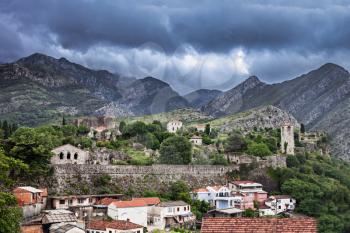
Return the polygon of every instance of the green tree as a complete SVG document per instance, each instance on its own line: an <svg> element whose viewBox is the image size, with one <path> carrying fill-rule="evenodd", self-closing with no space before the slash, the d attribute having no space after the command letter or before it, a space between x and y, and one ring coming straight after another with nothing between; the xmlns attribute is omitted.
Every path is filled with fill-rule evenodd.
<svg viewBox="0 0 350 233"><path fill-rule="evenodd" d="M169 191L171 200L182 200L189 203L190 199L189 192L189 188L187 184L183 181L180 180L180 181L173 182L170 186Z"/></svg>
<svg viewBox="0 0 350 233"><path fill-rule="evenodd" d="M31 175L28 177L35 178L41 178L46 176L49 171L49 167L51 154L51 150L55 147L61 145L63 136L61 131L56 131L53 127L49 126L43 126L36 128L25 128L27 127L19 128L10 138L10 142L14 145L10 151L10 155L15 158L22 160L24 163L28 164L30 168L29 171Z"/></svg>
<svg viewBox="0 0 350 233"><path fill-rule="evenodd" d="M0 233L19 233L20 231L20 223L22 216L22 211L18 206L16 198L12 195L8 193L2 192L0 192Z"/></svg>
<svg viewBox="0 0 350 233"><path fill-rule="evenodd" d="M251 155L262 157L271 155L272 153L269 149L267 145L263 143L257 143L253 142L248 145L247 153Z"/></svg>
<svg viewBox="0 0 350 233"><path fill-rule="evenodd" d="M160 155L159 159L161 163L168 164L188 164L191 162L192 156L192 146L188 139L184 137L180 136L173 136L169 138L168 138L164 141L162 143L160 147Z"/></svg>
<svg viewBox="0 0 350 233"><path fill-rule="evenodd" d="M302 122L300 125L300 131L301 133L305 133L305 126Z"/></svg>
<svg viewBox="0 0 350 233"><path fill-rule="evenodd" d="M296 167L300 165L300 163L296 156L292 155L288 155L290 156L287 156L286 161L287 167Z"/></svg>
<svg viewBox="0 0 350 233"><path fill-rule="evenodd" d="M247 144L242 136L236 133L232 133L225 142L224 144L224 148L226 152L241 152L247 149Z"/></svg>
<svg viewBox="0 0 350 233"><path fill-rule="evenodd" d="M123 121L122 120L119 124L119 131L123 134L126 132L124 131L126 127L126 123Z"/></svg>
<svg viewBox="0 0 350 233"><path fill-rule="evenodd" d="M211 127L210 124L206 124L205 127L205 131L203 132L207 135L211 135L210 134L211 129L210 131Z"/></svg>

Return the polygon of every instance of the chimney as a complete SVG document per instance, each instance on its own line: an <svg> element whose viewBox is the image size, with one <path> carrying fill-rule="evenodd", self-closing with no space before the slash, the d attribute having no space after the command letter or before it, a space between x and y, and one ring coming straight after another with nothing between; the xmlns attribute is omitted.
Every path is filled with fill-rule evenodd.
<svg viewBox="0 0 350 233"><path fill-rule="evenodd" d="M126 221L129 222L130 222L130 219L128 217Z"/></svg>

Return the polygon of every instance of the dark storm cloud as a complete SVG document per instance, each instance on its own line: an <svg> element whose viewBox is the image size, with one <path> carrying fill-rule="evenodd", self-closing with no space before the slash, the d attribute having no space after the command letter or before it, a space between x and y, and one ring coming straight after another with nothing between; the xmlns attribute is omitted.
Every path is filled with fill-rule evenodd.
<svg viewBox="0 0 350 233"><path fill-rule="evenodd" d="M121 73L125 72L129 75L143 75L142 71L152 69L163 78L177 86L181 84L190 85L189 89L201 87L223 87L231 79L230 83L235 84L250 74L256 74L268 82L281 81L328 62L334 62L349 68L350 28L350 5L345 1L279 1L275 0L263 1L226 0L218 1L192 1L184 0L164 1L156 0L142 1L130 0L126 1L116 0L1 0L0 5L0 61L10 61L33 52L41 52L56 56L65 56L72 60L94 68L106 68ZM198 72L202 75L192 75L198 71L188 71L188 66L199 61L200 56L206 61L206 72ZM189 51L181 49L183 44L197 51L189 57L180 57L188 62L178 62L178 56ZM173 65L166 64L161 73L157 69L157 64L166 60ZM170 74L182 73L181 82ZM146 52L144 48L154 51L156 55ZM134 56L146 57L135 61ZM190 78L199 80L185 82ZM243 53L244 59L239 58Z"/></svg>

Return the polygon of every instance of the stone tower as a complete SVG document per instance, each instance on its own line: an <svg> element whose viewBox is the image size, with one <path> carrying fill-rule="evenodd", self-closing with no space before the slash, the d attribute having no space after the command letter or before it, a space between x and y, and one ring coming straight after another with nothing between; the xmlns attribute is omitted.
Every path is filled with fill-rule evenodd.
<svg viewBox="0 0 350 233"><path fill-rule="evenodd" d="M288 122L287 124L287 122L283 124L281 128L281 149L282 153L293 155L294 155L294 149L295 145L294 140L294 129L292 124Z"/></svg>

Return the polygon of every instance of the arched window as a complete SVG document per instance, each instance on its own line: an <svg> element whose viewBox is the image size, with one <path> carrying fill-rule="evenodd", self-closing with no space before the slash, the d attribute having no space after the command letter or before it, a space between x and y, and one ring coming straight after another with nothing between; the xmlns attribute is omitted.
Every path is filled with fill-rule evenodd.
<svg viewBox="0 0 350 233"><path fill-rule="evenodd" d="M64 159L64 153L62 151L59 155L61 160Z"/></svg>
<svg viewBox="0 0 350 233"><path fill-rule="evenodd" d="M74 155L74 159L77 160L78 158L78 153L75 153Z"/></svg>
<svg viewBox="0 0 350 233"><path fill-rule="evenodd" d="M67 154L67 159L71 159L71 153L69 151Z"/></svg>

